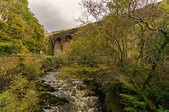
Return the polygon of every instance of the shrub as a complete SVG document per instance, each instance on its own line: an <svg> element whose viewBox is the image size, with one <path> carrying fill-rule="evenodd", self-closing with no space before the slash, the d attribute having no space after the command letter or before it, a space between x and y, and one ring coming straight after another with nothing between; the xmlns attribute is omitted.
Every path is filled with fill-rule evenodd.
<svg viewBox="0 0 169 112"><path fill-rule="evenodd" d="M27 79L20 75L16 75L13 80L11 85L10 88L0 94L0 111L3 112L34 112L39 109L37 105L38 105L38 92L36 91L35 84L33 82L29 82Z"/></svg>
<svg viewBox="0 0 169 112"><path fill-rule="evenodd" d="M103 47L102 41L101 39L103 38L99 37L90 37L90 40L89 38L79 37L74 41L72 42L70 46L71 46L69 50L68 48L61 56L63 57L63 59L70 63L74 63L86 65L94 66L99 63L103 63L100 58L100 57L104 57L107 51L107 49Z"/></svg>
<svg viewBox="0 0 169 112"><path fill-rule="evenodd" d="M146 112L147 106L146 102L143 101L139 96L135 90L133 86L125 82L118 81L116 82L109 83L103 86L102 87L102 91L104 94L105 95L104 104L107 109L107 111L114 111L119 112L123 111L128 112Z"/></svg>
<svg viewBox="0 0 169 112"><path fill-rule="evenodd" d="M23 74L29 79L36 79L41 73L41 68L40 70L41 66L40 63L36 62L28 62L30 63L26 63L24 66Z"/></svg>
<svg viewBox="0 0 169 112"><path fill-rule="evenodd" d="M15 44L11 42L0 42L0 54L6 54L19 53L21 49L21 46L19 44Z"/></svg>
<svg viewBox="0 0 169 112"><path fill-rule="evenodd" d="M61 60L58 58L54 56L49 56L51 55L47 56L46 57L42 62L42 67L45 71L51 69L55 67L59 67L61 63Z"/></svg>
<svg viewBox="0 0 169 112"><path fill-rule="evenodd" d="M57 75L57 77L66 78L68 77L73 78L80 78L84 80L93 79L97 80L98 81L99 81L107 75L111 73L110 72L107 66L106 65L102 65L100 64L94 67L92 67L85 65L80 65L72 64L72 65L64 67L63 66L61 70Z"/></svg>

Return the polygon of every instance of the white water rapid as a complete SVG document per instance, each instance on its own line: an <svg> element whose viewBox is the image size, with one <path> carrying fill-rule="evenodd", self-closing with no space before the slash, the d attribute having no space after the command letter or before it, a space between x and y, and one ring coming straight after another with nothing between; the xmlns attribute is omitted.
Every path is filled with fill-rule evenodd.
<svg viewBox="0 0 169 112"><path fill-rule="evenodd" d="M47 72L47 74L40 78L44 83L48 84L56 90L54 92L50 92L50 94L54 94L57 97L64 98L70 102L62 105L61 105L50 107L50 109L44 109L44 112L101 112L99 108L98 97L94 95L94 93L88 88L87 87L81 80L77 79L57 79L56 80L55 75L60 71L56 69L49 72Z"/></svg>

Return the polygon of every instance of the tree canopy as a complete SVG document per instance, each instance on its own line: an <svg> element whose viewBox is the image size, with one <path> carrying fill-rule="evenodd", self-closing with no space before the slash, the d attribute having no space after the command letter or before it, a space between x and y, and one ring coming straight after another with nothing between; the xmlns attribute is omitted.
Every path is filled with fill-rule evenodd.
<svg viewBox="0 0 169 112"><path fill-rule="evenodd" d="M107 107L107 111L117 111L122 110L129 111L137 112L141 110L144 111L156 111L159 109L159 105L164 106L163 108L168 108L163 105L168 101L164 97L168 97L163 94L163 92L168 95L168 91L166 90L168 87L168 69L167 71L168 66L169 36L169 2L166 0L159 2L152 1L128 0L103 0L97 1L87 0L83 0L82 4L86 9L90 15L99 20L98 18L102 17L100 21L81 27L79 31L76 34L76 39L72 44L70 49L63 55L70 63L75 63L78 65L82 65L95 68L99 68L101 64L110 68L106 78L100 77L96 77L99 72L97 73L89 71L88 70L84 71L88 76L89 73L91 77L95 77L104 87L105 84L115 82L106 92L107 101L105 101ZM132 95L136 93L128 93L123 91L122 86L124 84L128 84L132 86L134 91L137 93L137 97ZM152 95L152 91L160 91L158 90L164 91L162 92L157 94ZM156 100L160 96L164 98L164 102ZM119 89L117 93L112 90L110 90L117 87ZM140 103L140 108L134 104ZM107 5L99 5L107 3ZM126 107L124 108L121 110L121 107ZM106 8L106 12L102 12L105 10ZM102 14L106 14L103 17Z"/></svg>
<svg viewBox="0 0 169 112"><path fill-rule="evenodd" d="M20 53L23 47L25 46L30 52L34 52L37 53L45 49L44 46L44 31L43 26L39 24L38 20L35 18L33 13L31 13L28 7L28 3L27 0L13 0L15 1L7 0L2 0L0 6L0 54L10 54L15 53L13 54Z"/></svg>

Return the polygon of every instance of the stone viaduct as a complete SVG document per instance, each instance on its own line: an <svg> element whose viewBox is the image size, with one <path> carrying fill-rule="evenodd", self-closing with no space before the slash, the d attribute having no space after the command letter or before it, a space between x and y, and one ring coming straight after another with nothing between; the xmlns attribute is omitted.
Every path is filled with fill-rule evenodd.
<svg viewBox="0 0 169 112"><path fill-rule="evenodd" d="M53 39L52 37L53 43L53 45L54 49L53 47L54 52L54 56L58 57L62 51L63 52L65 49L69 48L70 42L72 41L73 37L72 35L78 30L75 28L73 29L72 29L65 31L59 33L53 34Z"/></svg>

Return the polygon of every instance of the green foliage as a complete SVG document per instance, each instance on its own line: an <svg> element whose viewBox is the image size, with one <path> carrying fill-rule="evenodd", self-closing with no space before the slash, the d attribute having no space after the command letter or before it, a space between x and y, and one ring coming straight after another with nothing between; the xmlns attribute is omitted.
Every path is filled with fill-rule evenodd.
<svg viewBox="0 0 169 112"><path fill-rule="evenodd" d="M158 103L158 106L163 106L163 108L168 108L166 104L167 101L168 103L169 99L169 92L166 90L164 90L158 87L148 88L147 86L146 91L147 94L150 98L151 96L151 100L152 98L154 102L155 101L157 105Z"/></svg>
<svg viewBox="0 0 169 112"><path fill-rule="evenodd" d="M6 63L2 66L6 66L6 73L1 76L0 77L0 81L2 81L0 84L1 88L0 99L0 112L39 112L44 111L41 109L45 106L56 103L59 104L64 102L61 101L66 101L68 100L56 98L52 96L46 96L43 94L47 89L44 91L40 91L41 86L37 83L37 79L43 71L43 69L47 69L46 68L42 68L43 60L47 57L43 55L35 55L29 54L26 48L22 48L24 49L19 56L15 55L7 57L4 56L0 58L0 62ZM54 61L53 57L49 56L48 59L50 59ZM12 72L7 72L11 70L12 68ZM9 66L11 67L7 69L8 65ZM11 61L7 63L6 61Z"/></svg>
<svg viewBox="0 0 169 112"><path fill-rule="evenodd" d="M0 53L2 54L6 54L19 53L21 50L21 46L19 44L15 44L12 42L0 42Z"/></svg>
<svg viewBox="0 0 169 112"><path fill-rule="evenodd" d="M121 82L117 81L119 82L115 82L109 83L107 84L102 87L102 91L105 95L105 98L104 103L107 109L109 109L106 111L114 111L119 112L123 111L128 112L148 112L146 111L147 109L147 103L142 100L138 95L136 91L132 85L128 83L124 82Z"/></svg>
<svg viewBox="0 0 169 112"><path fill-rule="evenodd" d="M33 62L26 63L24 66L23 73L28 79L37 79L38 77L41 73L41 69L40 69L41 67L40 63L35 62L31 61Z"/></svg>
<svg viewBox="0 0 169 112"><path fill-rule="evenodd" d="M162 107L161 107L156 111L159 112L169 112L169 110L167 110Z"/></svg>
<svg viewBox="0 0 169 112"><path fill-rule="evenodd" d="M7 91L3 92L0 96L0 104L1 108L0 111L3 112L11 111L12 110L13 112L18 109L14 109L16 108L17 99L16 99L15 95L14 95L10 92Z"/></svg>
<svg viewBox="0 0 169 112"><path fill-rule="evenodd" d="M136 96L128 94L120 94L122 101L122 102L125 106L124 110L127 112L146 112L146 106L147 106L146 102L142 101L139 101L138 96Z"/></svg>
<svg viewBox="0 0 169 112"><path fill-rule="evenodd" d="M71 44L71 48L68 52L70 53L68 53L69 55L66 54L68 58L70 61L74 61L80 64L81 62L81 64L85 64L94 63L96 61L97 51L91 44L93 42L85 38L78 38L78 40L76 40L73 44L72 46Z"/></svg>
<svg viewBox="0 0 169 112"><path fill-rule="evenodd" d="M112 111L117 105L118 109L123 108L127 111L157 111L159 104L163 108L169 108L164 106L168 101L165 89L167 89L168 71L166 68L168 68L168 47L169 43L168 38L168 22L169 18L168 13L169 13L168 6L168 0L165 0L158 3L147 4L146 6L136 6L138 1L112 0L106 7L108 6L111 13L101 21L96 23L91 24L81 28L77 33L77 39L72 44L71 49L66 52L65 57L71 61L79 65L87 65L92 67L100 63L104 64L109 67L109 70L120 80L127 81L133 86L135 94L128 92L128 86L127 86L127 91L119 91L118 89L125 88L121 86L123 85L114 84L115 86L112 85L111 87L118 91L114 93L110 88L105 94L107 102L106 103L108 110ZM96 2L88 2L82 1L84 7L91 13L99 10ZM108 63L103 62L102 56L109 58ZM107 78L102 82L109 82ZM151 90L145 90L148 86ZM112 99L117 100L114 103ZM117 99L113 98L117 95ZM112 74L107 77L112 77ZM123 104L119 103L122 100ZM138 2L143 3L142 0ZM154 13L149 13L152 11ZM158 84L162 84L161 86ZM156 91L156 87L158 88ZM92 6L92 12L91 11Z"/></svg>
<svg viewBox="0 0 169 112"><path fill-rule="evenodd" d="M35 52L35 40L32 38L28 38L25 43L30 52Z"/></svg>
<svg viewBox="0 0 169 112"><path fill-rule="evenodd" d="M43 67L45 71L52 69L55 67L60 67L62 63L61 59L57 57L49 55L48 55L43 59L42 64L42 69Z"/></svg>
<svg viewBox="0 0 169 112"><path fill-rule="evenodd" d="M61 71L56 75L56 77L65 78L80 78L84 80L90 80L94 79L100 81L102 81L102 77L103 78L108 74L111 72L109 71L107 66L103 65L98 65L94 67L92 67L85 65L72 65L70 66L62 67Z"/></svg>
<svg viewBox="0 0 169 112"><path fill-rule="evenodd" d="M50 61L50 63L54 65L55 63L56 65L57 59L55 56L48 56L47 55L46 60Z"/></svg>
<svg viewBox="0 0 169 112"><path fill-rule="evenodd" d="M104 38L100 37L89 37L91 38L78 37L70 46L72 47L69 49L62 55L63 59L70 63L74 63L81 64L85 65L94 66L100 63L104 63L104 58L106 58L105 54L109 51L108 50L110 51L110 49L105 48L103 43L102 42Z"/></svg>
<svg viewBox="0 0 169 112"><path fill-rule="evenodd" d="M28 7L28 3L27 0L23 1L17 0L15 2L11 1L2 0L0 6L1 6L0 11L1 15L0 24L0 42L6 43L10 43L12 47L13 44L12 50L9 51L9 45L4 45L4 46L1 51L3 50L3 52L0 52L0 54L8 54L15 53L13 54L20 53L20 48L19 50L17 46L26 46L29 51L39 53L42 49L44 52L45 48L44 45L45 39L44 34L44 30L42 25L40 25L38 21L30 11ZM14 38L17 42L18 43L15 43ZM33 46L32 44L33 42Z"/></svg>
<svg viewBox="0 0 169 112"><path fill-rule="evenodd" d="M12 84L10 87L10 89L8 89L0 94L0 111L3 112L24 112L22 111L29 112L33 112L37 110L38 110L37 103L38 105L38 94L36 90L35 86L33 82L30 82L25 78L20 75L18 75L13 79Z"/></svg>

